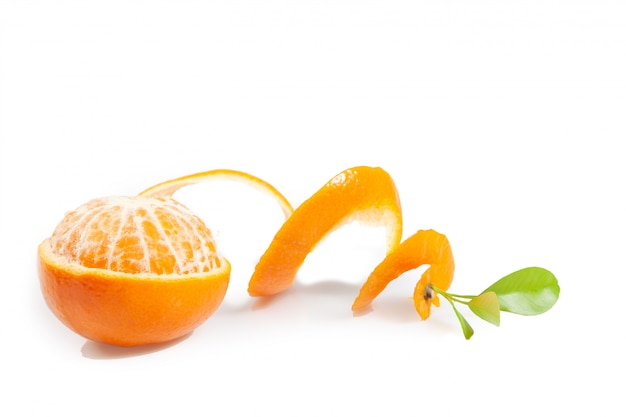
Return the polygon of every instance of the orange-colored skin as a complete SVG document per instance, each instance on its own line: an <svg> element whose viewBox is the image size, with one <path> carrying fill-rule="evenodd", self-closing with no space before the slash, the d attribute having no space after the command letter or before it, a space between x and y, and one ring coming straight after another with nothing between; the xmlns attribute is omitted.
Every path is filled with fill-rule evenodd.
<svg viewBox="0 0 626 417"><path fill-rule="evenodd" d="M358 311L367 308L370 304L384 289L391 281L407 271L426 264L431 265L422 275L415 288L414 295L414 305L421 318L425 320L429 317L431 303L439 306L438 295L429 290L429 284L445 291L449 288L453 278L455 266L452 251L447 237L433 230L420 230L403 242L378 265L370 275L360 291L352 306L352 311Z"/></svg>
<svg viewBox="0 0 626 417"><path fill-rule="evenodd" d="M92 268L53 265L42 260L48 257L39 256L39 276L42 293L51 311L66 325L77 333L91 340L122 346L134 346L168 341L184 336L201 324L218 308L224 297L229 283L230 265L222 258L226 270L221 274L206 274L202 276L169 278L159 277L135 277L130 274L115 273L114 278L109 271ZM40 254L48 242L44 240L39 249Z"/></svg>
<svg viewBox="0 0 626 417"><path fill-rule="evenodd" d="M401 209L399 197L393 180L383 169L362 166L346 170L336 176L296 209L279 230L257 265L249 283L248 291L251 296L266 296L279 293L287 289L293 284L296 274L307 256L326 235L349 220L358 219L360 213L366 213L371 209L393 213L390 221L384 222L390 232L388 246L390 251L400 243L402 230ZM380 223L380 218L368 218L371 223Z"/></svg>
<svg viewBox="0 0 626 417"><path fill-rule="evenodd" d="M245 172L227 169L216 169L214 170L206 171L180 177L157 184L139 193L138 196L143 197L171 197L175 192L184 187L194 184L211 181L228 180L241 182L268 194L274 197L280 206L285 217L289 217L294 210L288 200L272 185L261 179Z"/></svg>
<svg viewBox="0 0 626 417"><path fill-rule="evenodd" d="M212 235L202 220L183 205L170 198L128 197L117 196L94 199L67 213L50 237L38 246L38 265L41 290L50 310L68 327L86 338L115 345L130 346L164 342L184 336L202 323L217 309L224 297L230 279L230 263L217 253Z"/></svg>

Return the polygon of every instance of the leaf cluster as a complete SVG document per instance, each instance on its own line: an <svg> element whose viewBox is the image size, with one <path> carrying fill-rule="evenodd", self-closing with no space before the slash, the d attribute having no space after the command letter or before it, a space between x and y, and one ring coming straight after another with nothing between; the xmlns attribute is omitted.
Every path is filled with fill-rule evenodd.
<svg viewBox="0 0 626 417"><path fill-rule="evenodd" d="M514 272L500 279L479 294L474 296L451 294L434 287L433 290L449 301L461 325L465 338L469 340L475 332L469 323L456 307L455 303L465 304L478 317L499 327L500 321L500 311L528 316L542 314L549 310L558 300L560 293L558 281L552 272L540 267L527 267Z"/></svg>

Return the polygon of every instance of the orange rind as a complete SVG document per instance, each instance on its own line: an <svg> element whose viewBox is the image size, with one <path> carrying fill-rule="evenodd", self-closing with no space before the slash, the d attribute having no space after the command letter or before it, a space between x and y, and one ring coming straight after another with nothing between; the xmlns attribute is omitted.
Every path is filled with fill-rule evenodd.
<svg viewBox="0 0 626 417"><path fill-rule="evenodd" d="M262 179L250 174L241 171L226 169L215 169L184 176L159 183L137 194L142 197L172 197L175 192L182 188L187 186L204 182L225 180L238 182L246 184L257 190L274 198L279 205L286 219L293 213L293 208L287 199L274 186Z"/></svg>
<svg viewBox="0 0 626 417"><path fill-rule="evenodd" d="M423 320L429 318L431 304L439 305L438 295L432 291L432 286L445 291L450 287L454 274L455 264L450 244L446 236L433 230L421 230L405 240L393 251L387 255L379 265L375 268L361 288L359 294L353 303L352 310L356 312L366 309L371 303L386 287L391 281L397 278L405 272L427 264L431 266L424 271L414 290L414 304L417 312Z"/></svg>
<svg viewBox="0 0 626 417"><path fill-rule="evenodd" d="M344 171L335 176L313 195L301 204L284 223L259 261L249 282L248 291L251 296L266 296L279 293L287 289L293 284L296 274L307 256L323 238L344 224L355 221L373 226L384 226L387 232L387 253L391 252L400 243L402 232L402 220L400 200L394 182L388 173L382 168L359 166Z"/></svg>

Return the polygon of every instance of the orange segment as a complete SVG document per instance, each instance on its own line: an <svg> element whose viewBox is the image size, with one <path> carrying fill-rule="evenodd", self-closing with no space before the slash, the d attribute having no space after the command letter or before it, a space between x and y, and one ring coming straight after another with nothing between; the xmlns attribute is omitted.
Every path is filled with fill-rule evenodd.
<svg viewBox="0 0 626 417"><path fill-rule="evenodd" d="M169 341L187 334L202 323L217 309L224 297L230 277L230 263L216 252L214 240L206 225L186 207L170 198L111 197L92 200L66 215L50 238L43 240L38 249L40 283L45 300L52 311L67 326L86 338L115 345L130 346Z"/></svg>
<svg viewBox="0 0 626 417"><path fill-rule="evenodd" d="M151 187L138 194L142 197L171 197L176 191L185 186L207 181L222 180L228 180L241 182L251 186L262 192L266 193L275 198L282 210L286 218L290 216L293 211L293 208L286 198L273 186L267 182L257 177L247 173L239 171L226 169L217 169L189 175L166 181Z"/></svg>
<svg viewBox="0 0 626 417"><path fill-rule="evenodd" d="M352 310L357 311L367 308L370 304L385 288L391 281L407 271L426 264L431 265L423 274L415 288L414 295L414 303L417 311L422 319L427 319L430 314L431 303L439 306L438 296L430 290L430 284L444 291L448 289L453 279L455 265L451 248L447 237L433 230L420 230L403 242L393 251L376 267L360 290L359 294L353 303Z"/></svg>
<svg viewBox="0 0 626 417"><path fill-rule="evenodd" d="M338 227L355 220L368 224L387 227L387 241L388 253L400 243L402 231L402 221L400 201L394 182L387 172L380 168L361 166L346 170L337 175L295 210L279 230L257 265L249 283L248 291L251 296L263 296L275 294L285 290L291 286L299 269L307 256L324 237Z"/></svg>

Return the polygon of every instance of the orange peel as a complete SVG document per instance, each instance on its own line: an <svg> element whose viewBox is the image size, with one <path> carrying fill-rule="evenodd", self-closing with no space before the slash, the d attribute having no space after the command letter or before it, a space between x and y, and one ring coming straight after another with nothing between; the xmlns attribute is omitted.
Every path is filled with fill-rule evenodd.
<svg viewBox="0 0 626 417"><path fill-rule="evenodd" d="M248 286L248 293L253 296L266 296L279 293L289 288L293 283L296 275L306 257L325 236L345 224L355 220L372 226L385 226L387 230L387 254L394 250L400 242L402 234L402 220L400 200L394 182L388 173L381 168L376 167L358 166L341 172L335 176L314 194L300 205L284 223L257 264Z"/></svg>
<svg viewBox="0 0 626 417"><path fill-rule="evenodd" d="M262 179L248 173L240 171L228 169L215 169L184 176L162 182L140 192L137 196L146 197L172 197L174 193L183 187L204 182L220 180L228 180L243 183L271 196L277 201L284 214L287 219L293 212L293 208L287 199L274 186Z"/></svg>
<svg viewBox="0 0 626 417"><path fill-rule="evenodd" d="M414 290L414 304L418 313L423 320L427 319L430 315L431 303L439 307L439 299L437 294L432 291L432 285L444 291L450 287L454 274L455 264L450 244L446 236L433 230L420 230L401 243L395 250L388 254L378 266L372 272L362 287L352 306L353 311L361 311L368 307L371 303L386 287L392 281L405 272L426 264L430 265L428 269L424 271Z"/></svg>

